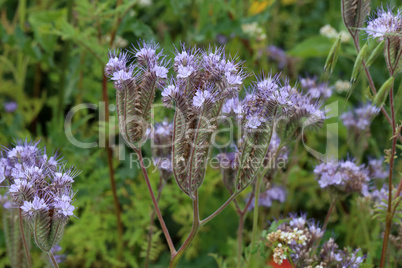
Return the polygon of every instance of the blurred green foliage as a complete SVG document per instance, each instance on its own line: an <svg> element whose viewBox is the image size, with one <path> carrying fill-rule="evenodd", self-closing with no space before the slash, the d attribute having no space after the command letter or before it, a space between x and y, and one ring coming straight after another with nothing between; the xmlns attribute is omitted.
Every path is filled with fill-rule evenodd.
<svg viewBox="0 0 402 268"><path fill-rule="evenodd" d="M245 61L244 65L248 72L258 74L280 71L294 82L301 76L320 76L328 53L335 39L320 35L320 28L328 23L338 31L345 30L340 13L340 1L300 0L265 0L261 1L233 0L204 1L200 0L96 0L47 0L29 1L0 0L0 144L7 145L17 138L41 139L50 151L58 148L67 161L83 171L75 181L77 218L72 218L67 227L61 245L67 258L61 267L143 267L144 255L152 206L142 175L131 160L134 155L128 148L114 146L113 164L124 229L124 249L119 260L117 249L117 229L113 196L110 185L106 149L98 146L86 149L75 146L67 139L64 129L64 118L74 106L84 103L96 104L97 109L82 109L74 114L71 127L75 139L82 142L99 142L99 133L110 136L110 141L118 141L116 114L111 109L109 123L101 122L104 112L102 94L103 69L106 62L108 49L129 47L141 39L157 41L169 56L180 43L202 47L224 45L227 52ZM261 225L266 226L268 221L294 211L307 211L310 218L323 221L329 205L329 194L319 188L311 171L318 161L306 151L298 140L292 144L289 168L277 174L274 180L287 188L288 196L284 204L275 204L271 209L261 208ZM341 201L329 223L329 228L337 233L340 246L360 247L368 255L366 268L378 263L381 246L380 222L371 219L370 211L365 202L354 195ZM223 267L233 267L235 262L237 219L236 211L230 207L200 231L179 267L215 267L221 261ZM191 227L192 203L171 179L163 191L160 205L176 246L183 242ZM201 215L207 216L222 204L229 195L221 181L219 171L210 169L200 191ZM363 138L362 161L383 155L383 150L389 147L390 128L380 114L373 123L371 136ZM349 80L356 54L352 40L342 43L337 64L329 81L331 86L338 80ZM334 93L327 103L338 102L339 114L369 99L366 78L362 76L350 99L346 101L346 93ZM157 231L153 244L155 259L151 267L166 267L169 256L163 235ZM356 156L350 144L354 142L337 116L328 123L339 123L340 158ZM308 146L325 153L326 128L316 133L309 133L303 137ZM388 78L383 57L378 57L371 68L377 88ZM271 44L286 51L285 65L281 66L271 57L267 49ZM5 250L4 233L0 227L0 268L9 264ZM43 267L47 260L39 257L40 251L33 246L33 267ZM155 120L160 121L172 115L168 110L156 109ZM251 217L247 217L245 228L245 244L251 240ZM16 111L8 112L2 107L5 102L17 102ZM114 103L112 84L107 83L108 103ZM159 181L157 172L149 174L155 190ZM396 103L402 103L402 90L397 90ZM150 150L148 145L144 150L145 155L150 156ZM379 6L380 0L374 0L371 7ZM402 112L399 105L397 111L400 119ZM401 161L395 164L401 172ZM375 43L371 40L368 46L375 47ZM362 44L366 40L362 33ZM401 4L396 0L389 3ZM161 103L159 95L156 102Z"/></svg>

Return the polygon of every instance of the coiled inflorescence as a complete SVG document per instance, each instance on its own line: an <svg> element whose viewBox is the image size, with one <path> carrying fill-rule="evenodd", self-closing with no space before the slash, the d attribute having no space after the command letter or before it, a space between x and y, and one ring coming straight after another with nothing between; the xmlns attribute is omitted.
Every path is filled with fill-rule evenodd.
<svg viewBox="0 0 402 268"><path fill-rule="evenodd" d="M72 168L66 168L64 164L57 153L49 157L46 153L46 149L39 149L38 143L18 141L15 147L11 148L6 148L2 153L0 161L0 183L8 187L8 194L13 201L13 204L22 210L22 215L32 230L37 246L47 253L62 238L64 227L70 216L73 216L74 207L72 204L74 194L72 190L72 185L74 178L78 173Z"/></svg>
<svg viewBox="0 0 402 268"><path fill-rule="evenodd" d="M113 51L109 52L109 61L105 67L105 75L114 81L114 85L116 89L116 101L119 120L120 132L127 142L133 147L137 148L142 140L146 138L146 131L149 127L150 113L155 94L155 90L164 86L168 71L166 67L167 63L162 52L157 53L158 45L154 43L146 43L144 42L137 47L134 47L131 51L123 52ZM137 61L130 62L133 57Z"/></svg>

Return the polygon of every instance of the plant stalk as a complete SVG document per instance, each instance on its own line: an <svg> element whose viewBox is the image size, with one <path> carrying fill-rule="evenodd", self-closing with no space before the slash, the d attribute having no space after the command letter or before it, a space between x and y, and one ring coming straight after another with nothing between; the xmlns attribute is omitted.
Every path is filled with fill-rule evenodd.
<svg viewBox="0 0 402 268"><path fill-rule="evenodd" d="M54 267L55 268L59 268L58 264L52 252L50 251L49 250L48 254Z"/></svg>
<svg viewBox="0 0 402 268"><path fill-rule="evenodd" d="M198 194L198 190L196 190L194 196L195 194L195 197L193 201L193 225L190 233L185 241L178 251L173 254L172 255L170 263L169 268L173 268L176 267L179 261L194 239L198 232L201 226L201 224L199 216L199 205Z"/></svg>
<svg viewBox="0 0 402 268"><path fill-rule="evenodd" d="M155 209L154 209L151 214L150 219L150 223L148 235L148 243L146 256L144 266L144 268L147 268L149 263L151 247L152 243L153 230L154 224L155 213L156 213ZM160 180L158 189L158 193L156 201L159 202L161 196L162 190L164 185L162 176L160 176Z"/></svg>
<svg viewBox="0 0 402 268"><path fill-rule="evenodd" d="M161 227L167 241L171 255L177 254L173 243L168 230L165 223L160 210L151 185L150 182L144 163L141 150L134 147L132 147L135 152L136 152L142 171L149 192L159 221L161 225Z"/></svg>
<svg viewBox="0 0 402 268"><path fill-rule="evenodd" d="M385 268L385 261L389 238L392 222L392 192L393 185L392 183L394 163L394 159L396 148L397 137L396 132L396 124L394 107L393 92L393 86L392 86L389 94L391 111L392 121L392 134L393 134L391 154L390 156L389 175L388 188L389 186L388 200L388 204L386 218L386 227L385 229L382 250L380 264L380 268ZM393 71L390 70L390 75L393 76Z"/></svg>
<svg viewBox="0 0 402 268"><path fill-rule="evenodd" d="M22 215L22 210L23 209L19 208L19 225L21 236L22 241L24 246L25 253L27 260L28 267L31 268L31 258L30 254L26 240L24 230Z"/></svg>

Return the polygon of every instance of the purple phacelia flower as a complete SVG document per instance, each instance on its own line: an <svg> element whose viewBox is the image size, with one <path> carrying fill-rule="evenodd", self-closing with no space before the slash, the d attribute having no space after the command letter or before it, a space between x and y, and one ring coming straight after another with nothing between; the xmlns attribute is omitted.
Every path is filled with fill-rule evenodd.
<svg viewBox="0 0 402 268"><path fill-rule="evenodd" d="M314 170L316 177L321 188L327 188L332 186L341 191L348 192L360 192L365 196L367 189L367 183L369 180L367 169L364 165L358 166L352 161L347 160L337 162L331 161L317 165Z"/></svg>
<svg viewBox="0 0 402 268"><path fill-rule="evenodd" d="M288 59L286 55L285 51L284 51L278 47L274 46L269 46L267 49L268 54L271 59L278 62L278 67L279 69L283 69L287 64L288 63Z"/></svg>
<svg viewBox="0 0 402 268"><path fill-rule="evenodd" d="M109 77L113 75L116 72L123 70L123 71L127 71L128 70L127 65L130 58L127 54L126 52L121 52L114 50L115 51L110 51L108 54L109 60L105 67L105 75Z"/></svg>
<svg viewBox="0 0 402 268"><path fill-rule="evenodd" d="M286 198L286 192L283 187L273 186L272 187L264 192L260 193L258 200L258 205L260 206L267 207L271 207L273 202L277 201L281 203L285 202ZM253 209L254 207L255 202L255 198L253 197L249 207L248 209L249 211Z"/></svg>
<svg viewBox="0 0 402 268"><path fill-rule="evenodd" d="M75 208L74 206L69 203L72 201L66 201L60 200L54 205L58 212L60 216L61 215L65 217L73 216L74 215L73 212Z"/></svg>
<svg viewBox="0 0 402 268"><path fill-rule="evenodd" d="M242 114L242 106L240 103L238 98L237 97L235 98L231 98L227 100L226 101L223 106L222 109L222 113L225 115L233 115L231 114L238 116Z"/></svg>
<svg viewBox="0 0 402 268"><path fill-rule="evenodd" d="M373 179L375 178L380 179L384 179L388 177L389 176L389 172L385 169L384 168L383 164L384 160L382 159L370 159L368 163L368 172L369 170L368 176Z"/></svg>
<svg viewBox="0 0 402 268"><path fill-rule="evenodd" d="M199 108L203 106L205 102L212 102L214 98L213 97L210 92L206 90L204 91L202 91L198 90L195 95L193 99L193 106Z"/></svg>
<svg viewBox="0 0 402 268"><path fill-rule="evenodd" d="M367 22L367 26L365 30L369 36L373 38L377 38L381 40L390 35L396 34L400 34L402 27L402 11L398 9L395 16L393 13L393 7L388 7L387 11L382 7L377 9L376 16L369 18Z"/></svg>
<svg viewBox="0 0 402 268"><path fill-rule="evenodd" d="M234 74L230 72L225 72L225 76L229 85L241 85L243 81L241 80L243 80L241 76L236 74Z"/></svg>
<svg viewBox="0 0 402 268"><path fill-rule="evenodd" d="M307 94L308 95L314 100L315 100L319 99L324 100L328 98L332 95L332 88L328 86L328 83L318 83L316 78L301 78L300 81L301 87L306 90Z"/></svg>
<svg viewBox="0 0 402 268"><path fill-rule="evenodd" d="M11 193L16 193L23 192L24 188L28 188L32 187L32 183L27 181L28 180L22 179L16 179L12 185L10 186L9 191Z"/></svg>
<svg viewBox="0 0 402 268"><path fill-rule="evenodd" d="M113 73L113 75L111 79L112 80L119 82L127 81L128 80L132 78L132 72L123 70L119 70L119 71Z"/></svg>
<svg viewBox="0 0 402 268"><path fill-rule="evenodd" d="M5 112L10 113L14 112L18 107L18 104L16 102L12 101L8 102L5 102L4 104L4 108Z"/></svg>
<svg viewBox="0 0 402 268"><path fill-rule="evenodd" d="M20 207L24 212L26 216L33 216L35 212L42 210L48 210L48 207L44 199L35 196L32 202L28 201L24 201L24 204Z"/></svg>
<svg viewBox="0 0 402 268"><path fill-rule="evenodd" d="M165 79L167 78L167 75L168 71L166 67L163 66L159 66L157 65L153 67L152 70L158 78Z"/></svg>
<svg viewBox="0 0 402 268"><path fill-rule="evenodd" d="M192 66L187 66L179 65L178 67L178 71L177 78L186 78L190 76L195 70Z"/></svg>
<svg viewBox="0 0 402 268"><path fill-rule="evenodd" d="M170 85L164 89L161 94L164 97L168 98L172 98L174 97L174 93L179 91L177 87L173 85Z"/></svg>
<svg viewBox="0 0 402 268"><path fill-rule="evenodd" d="M266 120L258 115L252 115L247 117L247 122L245 126L246 128L251 129L256 129Z"/></svg>
<svg viewBox="0 0 402 268"><path fill-rule="evenodd" d="M342 119L343 123L348 129L355 130L359 132L367 129L375 116L379 113L380 109L368 103L368 104L342 114L340 118Z"/></svg>

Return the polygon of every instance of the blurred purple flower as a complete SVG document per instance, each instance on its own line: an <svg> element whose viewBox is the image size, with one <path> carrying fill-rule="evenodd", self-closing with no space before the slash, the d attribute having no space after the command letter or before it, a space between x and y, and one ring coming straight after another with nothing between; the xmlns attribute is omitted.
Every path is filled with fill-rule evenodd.
<svg viewBox="0 0 402 268"><path fill-rule="evenodd" d="M278 47L272 45L267 47L267 51L270 58L278 63L278 67L279 69L283 69L287 64L288 60L287 56L284 50L283 50Z"/></svg>
<svg viewBox="0 0 402 268"><path fill-rule="evenodd" d="M14 112L18 107L18 104L16 102L12 101L8 102L5 102L4 105L4 110L8 113Z"/></svg>
<svg viewBox="0 0 402 268"><path fill-rule="evenodd" d="M260 194L258 200L258 204L259 206L270 207L272 206L273 201L277 201L281 203L285 202L286 197L286 193L283 187L274 186L272 187L266 191ZM249 211L253 209L255 201L254 203L255 198L253 197L250 205L248 209Z"/></svg>

